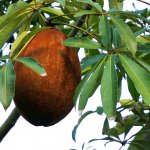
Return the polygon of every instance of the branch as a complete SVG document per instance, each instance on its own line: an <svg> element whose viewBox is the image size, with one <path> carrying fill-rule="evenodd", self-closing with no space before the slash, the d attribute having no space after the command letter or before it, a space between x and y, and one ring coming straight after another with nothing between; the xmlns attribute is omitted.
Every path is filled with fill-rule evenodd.
<svg viewBox="0 0 150 150"><path fill-rule="evenodd" d="M20 115L17 110L16 107L12 110L12 112L11 113L4 123L1 125L0 130L0 143L3 139L15 124L20 116Z"/></svg>
<svg viewBox="0 0 150 150"><path fill-rule="evenodd" d="M150 5L150 3L148 2L146 2L142 0L136 0L138 1L148 5Z"/></svg>
<svg viewBox="0 0 150 150"><path fill-rule="evenodd" d="M80 17L76 24L76 26L81 27L83 24L85 20L87 15L84 15ZM75 28L73 28L70 33L69 35L70 37L74 37L77 33L79 29ZM88 4L87 4L85 8L85 10L91 10L92 8L92 6ZM94 1L96 0L92 0Z"/></svg>

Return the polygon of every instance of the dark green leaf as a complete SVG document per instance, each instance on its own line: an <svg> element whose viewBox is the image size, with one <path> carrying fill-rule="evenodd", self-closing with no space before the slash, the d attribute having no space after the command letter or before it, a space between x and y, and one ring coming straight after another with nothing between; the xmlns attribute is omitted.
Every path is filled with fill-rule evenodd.
<svg viewBox="0 0 150 150"><path fill-rule="evenodd" d="M103 111L103 107L99 106L99 108L98 106L96 110L97 114L102 115Z"/></svg>
<svg viewBox="0 0 150 150"><path fill-rule="evenodd" d="M96 64L91 71L91 74L85 84L80 94L79 101L79 110L83 110L85 107L89 98L90 97L91 97L100 84L103 70L104 65L105 61L105 60L104 58L101 62L100 60L100 63Z"/></svg>
<svg viewBox="0 0 150 150"><path fill-rule="evenodd" d="M13 65L10 61L6 63L0 68L0 101L5 109L7 109L9 106L11 102L13 97L14 97L15 87L15 75Z"/></svg>
<svg viewBox="0 0 150 150"><path fill-rule="evenodd" d="M90 66L94 64L103 59L106 55L104 54L98 54L84 59L81 61L81 69L83 70L84 69L88 66Z"/></svg>
<svg viewBox="0 0 150 150"><path fill-rule="evenodd" d="M108 15L112 21L115 25L118 31L120 36L124 42L129 51L131 51L134 55L137 49L137 44L136 40L132 31L126 23L122 20L118 18L113 16L113 15L110 14Z"/></svg>
<svg viewBox="0 0 150 150"><path fill-rule="evenodd" d="M110 128L109 123L107 117L106 118L103 125L102 134L107 134L107 133Z"/></svg>
<svg viewBox="0 0 150 150"><path fill-rule="evenodd" d="M113 59L112 60L112 56L110 56L106 63L104 70L104 71L101 83L101 94L102 104L104 111L104 112L108 118L114 117L116 114L116 106L118 99L118 79L116 70Z"/></svg>
<svg viewBox="0 0 150 150"><path fill-rule="evenodd" d="M16 58L15 61L17 61L23 64L29 68L31 69L38 74L42 76L46 76L47 75L45 70L41 64L36 60L30 57L18 57L20 58Z"/></svg>
<svg viewBox="0 0 150 150"><path fill-rule="evenodd" d="M104 45L107 50L109 50L109 49L111 45L111 41L110 38L111 40L111 35L109 22L107 17L104 15L103 14L100 18L99 25L99 33L101 37L102 44Z"/></svg>
<svg viewBox="0 0 150 150"><path fill-rule="evenodd" d="M86 112L82 115L78 121L77 125L75 126L72 132L72 138L75 142L76 140L76 132L81 122L89 115L96 112L93 111L88 111Z"/></svg>
<svg viewBox="0 0 150 150"><path fill-rule="evenodd" d="M150 83L150 74L138 64L134 61L126 56L122 54L123 55L119 55L121 61L123 66L130 78L134 84L136 89L137 89L138 93L142 95L145 102L145 103L149 105L150 103L150 85L149 87Z"/></svg>
<svg viewBox="0 0 150 150"><path fill-rule="evenodd" d="M129 76L127 76L127 80L128 86L129 91L132 97L135 101L138 101L139 99L140 94L138 93L132 81Z"/></svg>

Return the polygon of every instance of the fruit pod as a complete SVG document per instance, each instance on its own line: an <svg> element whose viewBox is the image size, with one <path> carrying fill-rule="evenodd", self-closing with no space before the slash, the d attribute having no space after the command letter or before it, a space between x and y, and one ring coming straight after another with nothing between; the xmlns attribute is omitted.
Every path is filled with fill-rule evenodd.
<svg viewBox="0 0 150 150"><path fill-rule="evenodd" d="M80 65L78 57L74 48L67 47L63 45L63 41L67 38L64 33L56 29L46 29L46 30L39 32L27 45L19 56L20 57L31 57L37 60L42 64L46 71L47 76L41 76L37 74L19 62L15 62L14 66L16 75L15 95L14 100L16 106L18 111L27 121L36 126L49 126L55 124L61 120L70 112L73 107L73 97L75 93L76 88L81 79L81 72Z"/></svg>

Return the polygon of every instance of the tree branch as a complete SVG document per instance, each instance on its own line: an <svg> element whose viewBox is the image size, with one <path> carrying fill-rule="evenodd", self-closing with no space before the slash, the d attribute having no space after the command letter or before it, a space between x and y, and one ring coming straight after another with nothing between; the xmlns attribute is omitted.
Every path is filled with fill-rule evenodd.
<svg viewBox="0 0 150 150"><path fill-rule="evenodd" d="M84 16L81 16L78 20L76 24L76 26L81 27L83 24L85 20L87 15L82 15ZM79 29L75 28L73 28L70 33L69 36L70 37L74 37L77 33ZM91 10L92 8L92 6L88 4L85 6L85 10ZM93 0L94 2L96 1L94 0Z"/></svg>
<svg viewBox="0 0 150 150"><path fill-rule="evenodd" d="M0 143L3 139L15 124L20 116L20 115L17 110L16 107L12 110L12 111L8 118L6 120L2 125L0 128Z"/></svg>
<svg viewBox="0 0 150 150"><path fill-rule="evenodd" d="M148 5L150 5L150 3L148 2L146 2L142 0L136 0L138 1Z"/></svg>

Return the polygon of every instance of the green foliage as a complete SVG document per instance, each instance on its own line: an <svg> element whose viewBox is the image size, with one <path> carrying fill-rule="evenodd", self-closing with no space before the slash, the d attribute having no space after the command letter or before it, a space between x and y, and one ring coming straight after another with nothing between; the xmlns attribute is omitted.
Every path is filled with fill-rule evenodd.
<svg viewBox="0 0 150 150"><path fill-rule="evenodd" d="M22 50L35 35L42 30L52 27L55 27L61 30L70 37L64 41L64 45L77 48L79 52L83 50L85 54L81 61L82 76L82 80L78 86L74 98L74 104L77 105L78 111L84 111L73 131L72 137L75 141L77 130L82 121L89 115L93 113L102 114L103 112L106 116L102 132L106 136L101 139L93 139L89 142L100 140L106 140L109 142L118 142L123 146L126 144L131 144L128 150L141 149L147 150L144 146L144 149L141 144L149 134L150 122L149 114L150 108L150 25L150 12L148 8L141 10L127 11L123 11L123 0L109 0L109 10L104 10L104 0L49 0L7 0L5 1L0 1L0 74L0 97L0 101L6 110L8 108L14 96L15 79L15 75L13 67L14 62L17 61L28 67L40 75L44 75L46 72L42 66L42 65L32 58L22 58L18 57ZM98 109L84 112L89 99L100 86L99 98L103 105L96 108ZM128 89L133 99L128 99L120 100L121 93L124 92L121 89L123 79L128 83ZM134 126L141 126L142 128L139 134L133 134L129 139L127 136L130 131ZM108 118L115 118L116 124L113 128L110 128ZM6 44L11 44L10 53L5 55L4 51ZM125 117L122 117L122 112L129 109L131 113L126 115ZM119 139L120 134L124 134L124 140ZM70 33L78 31L74 36ZM149 145L148 140L143 145Z"/></svg>

